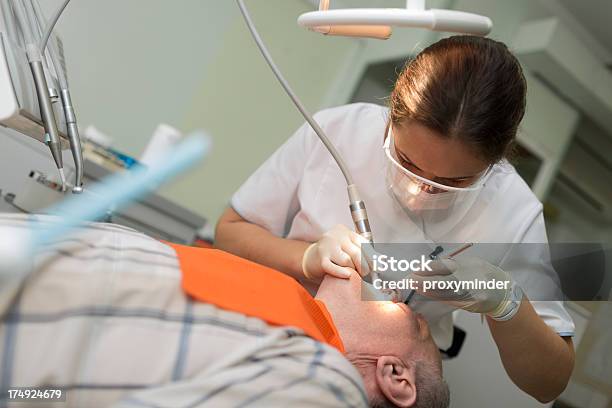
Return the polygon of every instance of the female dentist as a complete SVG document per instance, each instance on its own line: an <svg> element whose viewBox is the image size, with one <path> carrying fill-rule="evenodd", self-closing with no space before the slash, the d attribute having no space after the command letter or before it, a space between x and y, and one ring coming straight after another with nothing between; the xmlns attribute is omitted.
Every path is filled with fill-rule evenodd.
<svg viewBox="0 0 612 408"><path fill-rule="evenodd" d="M519 63L504 44L485 38L456 35L433 44L408 63L399 77L391 95L389 108L368 104L353 104L319 112L315 117L345 159L367 204L372 231L377 243L426 242L529 243L547 243L541 204L505 158L509 154L525 111L526 83ZM306 123L258 169L232 197L231 204L219 221L216 231L216 245L220 248L276 269L304 282L319 282L325 274L347 278L353 269L360 270L362 238L348 228L352 223L346 202L346 185L337 165ZM518 387L542 402L554 400L567 385L574 364L573 322L560 302L530 302L520 289L528 287L527 281L548 274L537 261L528 261L513 272L514 290L474 294L469 302L436 291L428 295L471 312L484 314L508 375ZM447 269L432 278L447 279L475 274L507 277L504 265L462 256L445 263ZM423 310L440 349L449 347L453 321L448 307L443 313Z"/></svg>

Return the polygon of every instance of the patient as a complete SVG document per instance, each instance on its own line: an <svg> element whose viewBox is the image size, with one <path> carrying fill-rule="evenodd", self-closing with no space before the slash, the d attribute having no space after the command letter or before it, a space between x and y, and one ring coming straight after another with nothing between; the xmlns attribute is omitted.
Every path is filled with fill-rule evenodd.
<svg viewBox="0 0 612 408"><path fill-rule="evenodd" d="M36 272L27 279L6 310L1 310L0 341L1 391L15 387L40 387L64 389L66 400L61 406L154 406L158 407L207 406L367 406L448 407L448 389L442 379L440 358L423 319L401 304L361 301L361 281L356 272L350 280L324 279L315 301L287 276L219 251L170 246L127 228L105 224L91 224L72 236L45 249L35 260ZM0 228L28 228L25 217L0 215ZM242 282L226 293L221 283ZM41 222L54 222L45 216Z"/></svg>
<svg viewBox="0 0 612 408"><path fill-rule="evenodd" d="M403 303L395 304L388 302L370 302L361 300L361 278L355 272L349 281L326 276L315 297L323 301L333 318L333 322L339 331L346 351L346 356L362 375L371 406L380 407L392 406L411 407L446 407L449 403L449 395L448 388L442 378L442 368L438 349L431 337L426 321Z"/></svg>

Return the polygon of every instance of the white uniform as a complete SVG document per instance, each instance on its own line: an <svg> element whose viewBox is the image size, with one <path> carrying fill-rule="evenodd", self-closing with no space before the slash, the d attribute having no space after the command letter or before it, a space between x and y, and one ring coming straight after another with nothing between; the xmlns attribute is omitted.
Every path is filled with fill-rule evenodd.
<svg viewBox="0 0 612 408"><path fill-rule="evenodd" d="M311 128L306 123L258 169L232 197L231 206L245 219L263 227L278 236L312 242L318 240L322 234L338 224L354 227L349 210L345 181L337 165ZM386 160L383 145L389 113L387 108L375 105L359 103L321 111L314 116L344 158L366 203L375 243L390 243L431 242L396 203L388 192L385 179ZM494 167L474 206L462 221L444 237L442 242L511 243L546 243L547 239L542 212L542 205L509 163L505 162ZM450 346L452 327L451 308L438 302L428 302L420 312L428 319L436 342L443 349ZM532 302L537 312L550 327L563 336L573 336L574 323L561 302L542 302ZM551 270L539 264L521 264L515 260L505 267L503 255L496 259L487 259L509 272L527 293L534 280L551 278Z"/></svg>

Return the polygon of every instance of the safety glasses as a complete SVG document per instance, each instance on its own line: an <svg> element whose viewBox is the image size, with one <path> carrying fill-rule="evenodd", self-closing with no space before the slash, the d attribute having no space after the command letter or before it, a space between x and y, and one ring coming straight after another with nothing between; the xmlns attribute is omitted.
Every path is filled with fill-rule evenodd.
<svg viewBox="0 0 612 408"><path fill-rule="evenodd" d="M417 194L420 192L431 194L437 194L449 192L467 192L481 189L490 171L491 165L476 177L474 181L467 186L463 187L452 186L444 184L428 179L417 174L400 164L400 160L395 148L394 138L393 137L392 126L390 125L388 130L387 137L384 144L384 149L387 157L390 161L397 172L409 179L411 183L401 183L408 186L412 194Z"/></svg>

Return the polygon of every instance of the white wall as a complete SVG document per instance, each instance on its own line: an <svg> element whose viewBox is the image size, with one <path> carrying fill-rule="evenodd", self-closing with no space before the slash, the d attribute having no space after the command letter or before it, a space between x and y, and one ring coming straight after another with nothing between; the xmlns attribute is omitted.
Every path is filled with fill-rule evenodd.
<svg viewBox="0 0 612 408"><path fill-rule="evenodd" d="M195 209L203 210L206 216L215 218L224 208L231 195L256 168L301 125L304 121L279 85L255 46L237 10L220 38L222 45L196 90L195 97L185 115L185 127L189 129L203 127L210 130L214 137L214 153L209 162L166 191ZM255 22L270 51L289 82L311 112L317 111L324 105L330 84L335 83L342 64L359 44L358 40L339 38L326 38L297 27L296 20L301 13L311 9L310 5L300 0L247 1Z"/></svg>

